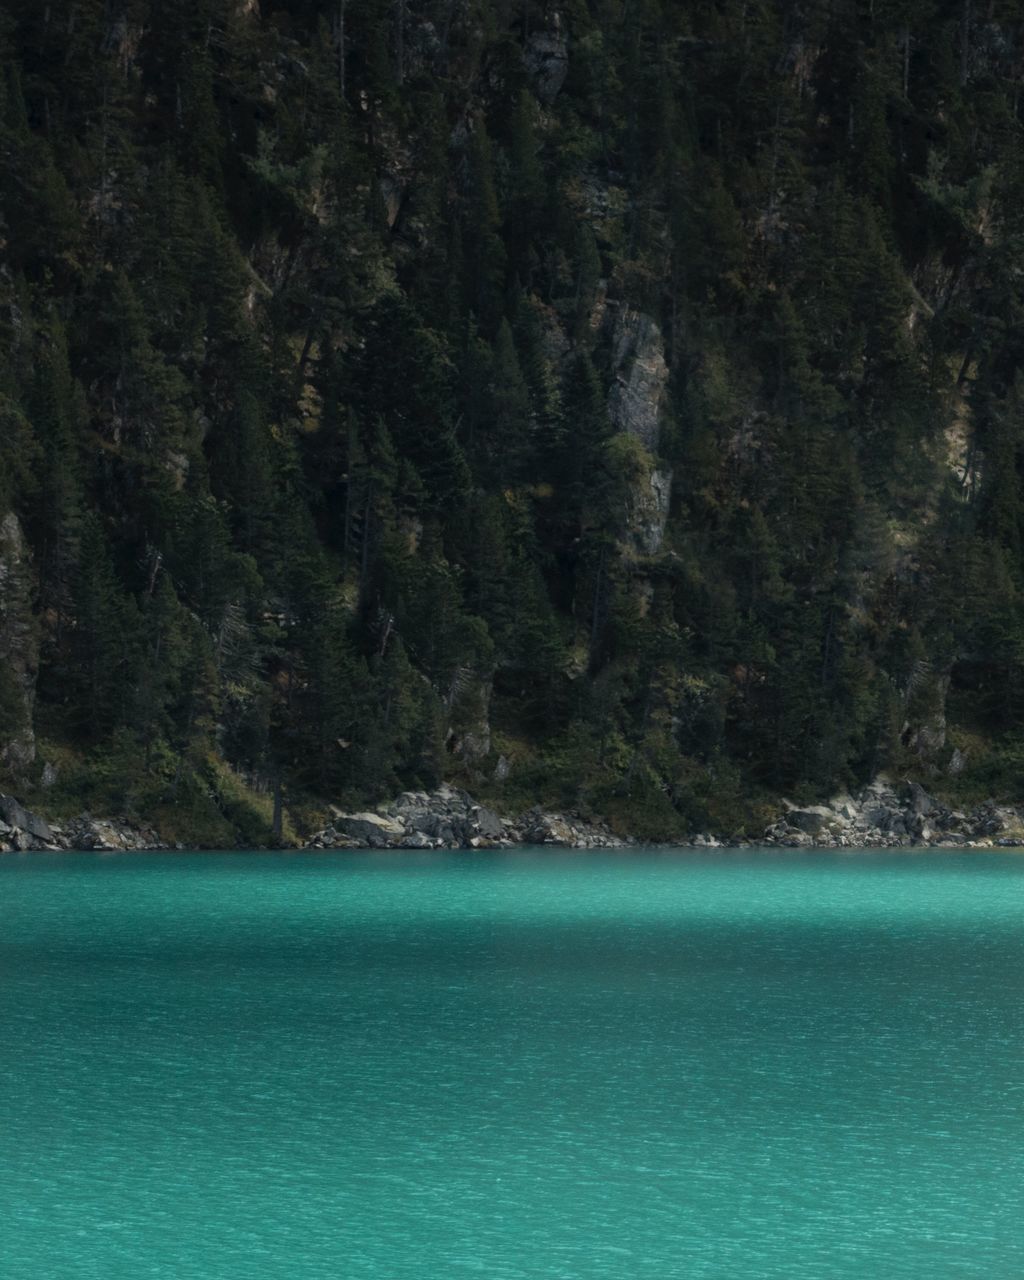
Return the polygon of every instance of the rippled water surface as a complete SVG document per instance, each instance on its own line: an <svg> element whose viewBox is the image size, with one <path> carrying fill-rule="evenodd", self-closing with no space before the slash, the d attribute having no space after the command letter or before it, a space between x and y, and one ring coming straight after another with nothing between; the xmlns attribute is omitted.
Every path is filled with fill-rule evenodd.
<svg viewBox="0 0 1024 1280"><path fill-rule="evenodd" d="M36 856L0 858L0 1276L5 1280L444 1280L466 1277L588 1280L1010 1278L1024 1277L1024 862L1015 855L517 854Z"/></svg>

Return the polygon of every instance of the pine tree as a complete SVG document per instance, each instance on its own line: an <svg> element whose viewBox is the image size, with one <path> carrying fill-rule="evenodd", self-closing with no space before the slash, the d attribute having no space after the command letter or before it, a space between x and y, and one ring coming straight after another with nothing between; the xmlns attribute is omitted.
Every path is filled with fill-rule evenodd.
<svg viewBox="0 0 1024 1280"><path fill-rule="evenodd" d="M47 344L38 365L32 397L32 414L40 446L38 458L39 480L35 531L40 549L39 566L40 596L46 607L53 609L56 623L54 641L60 648L71 607L78 556L79 535L83 514L83 468L78 446L88 417L83 388L71 375L65 330L57 317L51 321Z"/></svg>
<svg viewBox="0 0 1024 1280"><path fill-rule="evenodd" d="M506 258L501 232L501 221L495 183L492 149L485 125L482 121L477 123L470 137L468 149L468 185L463 234L467 304L477 317L484 332L488 334L496 331L503 307Z"/></svg>
<svg viewBox="0 0 1024 1280"><path fill-rule="evenodd" d="M128 720L136 672L138 619L134 602L127 598L115 576L104 531L96 514L87 514L82 521L73 603L74 626L70 642L69 666L65 688L51 692L67 701L70 725L83 737L97 739Z"/></svg>
<svg viewBox="0 0 1024 1280"><path fill-rule="evenodd" d="M488 446L489 462L488 471L498 487L503 487L528 474L533 448L530 399L520 366L509 321L502 319L495 342L491 376L489 416L485 439Z"/></svg>

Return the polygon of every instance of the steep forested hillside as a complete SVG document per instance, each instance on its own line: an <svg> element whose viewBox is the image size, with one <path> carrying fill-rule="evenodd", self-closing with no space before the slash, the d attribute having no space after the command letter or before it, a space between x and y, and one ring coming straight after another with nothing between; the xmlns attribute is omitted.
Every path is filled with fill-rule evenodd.
<svg viewBox="0 0 1024 1280"><path fill-rule="evenodd" d="M353 803L450 777L498 800L572 803L647 833L756 822L759 797L829 792L885 769L910 769L941 787L1014 791L1024 757L1024 458L1024 22L1013 0L118 0L7 0L0 19L0 747L9 784L60 806L141 812L172 833L211 840L265 835L275 790L297 824L329 800Z"/></svg>

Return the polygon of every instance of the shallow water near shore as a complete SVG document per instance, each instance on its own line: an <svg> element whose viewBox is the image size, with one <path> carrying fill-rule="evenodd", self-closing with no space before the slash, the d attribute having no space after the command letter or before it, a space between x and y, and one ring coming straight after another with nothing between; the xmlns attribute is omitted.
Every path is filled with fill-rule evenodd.
<svg viewBox="0 0 1024 1280"><path fill-rule="evenodd" d="M1015 854L587 853L518 850L470 854L36 855L0 857L0 1274L6 1280L321 1280L747 1278L1015 1278L1024 1271L1024 860Z"/></svg>

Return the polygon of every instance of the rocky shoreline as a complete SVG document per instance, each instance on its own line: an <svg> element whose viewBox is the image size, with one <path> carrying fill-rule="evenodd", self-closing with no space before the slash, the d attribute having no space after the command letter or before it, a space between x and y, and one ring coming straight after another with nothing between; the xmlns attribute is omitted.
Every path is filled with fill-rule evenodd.
<svg viewBox="0 0 1024 1280"><path fill-rule="evenodd" d="M173 847L161 841L155 829L134 823L127 818L95 819L85 813L64 823L50 822L24 807L13 796L0 794L0 852L40 850L45 851L77 850L88 851L148 851L163 850Z"/></svg>
<svg viewBox="0 0 1024 1280"><path fill-rule="evenodd" d="M875 780L856 795L842 794L824 805L804 806L786 805L782 819L768 827L760 843L790 847L869 848L933 847L938 848L1024 847L1024 812L1018 807L1000 805L990 800L968 810L949 808L912 780L897 786L885 777Z"/></svg>
<svg viewBox="0 0 1024 1280"><path fill-rule="evenodd" d="M682 840L655 842L617 836L605 823L589 821L576 812L556 813L536 807L514 816L502 816L476 801L468 792L445 784L434 791L403 792L394 802L373 810L348 812L332 807L327 824L299 847L315 850L371 848L405 850L506 848L528 845L578 849L625 848L654 843L683 848L749 848L769 846L792 848L991 848L1024 847L1024 809L988 801L968 810L950 809L913 780L897 784L882 776L854 795L842 794L824 804L801 806L782 801L778 820L769 825L760 838L735 838L699 831ZM155 830L126 818L100 819L84 814L63 823L50 822L27 809L12 796L0 794L0 852L40 850L143 851L185 848L163 842Z"/></svg>
<svg viewBox="0 0 1024 1280"><path fill-rule="evenodd" d="M307 847L328 849L366 847L408 849L506 847L536 845L576 848L629 847L647 843L666 843L681 847L899 848L903 847L978 848L1024 846L1024 812L989 801L968 811L947 808L912 780L897 786L883 776L855 795L843 794L822 805L799 806L782 801L780 819L769 825L760 838L735 838L702 832L672 842L650 842L616 836L605 824L586 821L577 813L559 814L536 808L514 817L503 817L476 803L468 793L445 785L434 792L406 792L391 804L377 811L352 813L333 810L330 823L307 843Z"/></svg>
<svg viewBox="0 0 1024 1280"><path fill-rule="evenodd" d="M535 808L514 817L500 817L496 812L476 802L468 792L444 784L433 792L406 792L380 811L347 813L333 808L328 825L309 840L305 847L323 849L363 847L405 849L512 847L519 845L543 845L578 848L622 847L639 843L632 839L620 839L604 824L584 821L578 814L558 814Z"/></svg>

